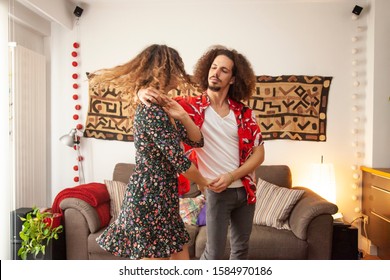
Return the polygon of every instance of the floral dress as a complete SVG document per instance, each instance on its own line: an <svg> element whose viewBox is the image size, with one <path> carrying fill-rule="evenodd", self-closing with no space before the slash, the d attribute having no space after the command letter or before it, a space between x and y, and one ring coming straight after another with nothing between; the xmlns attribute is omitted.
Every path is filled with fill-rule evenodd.
<svg viewBox="0 0 390 280"><path fill-rule="evenodd" d="M203 146L203 138L198 144L189 140L185 129L179 121L175 121L176 127L171 123L167 115L162 108L152 104L149 108L141 103L137 108L134 120L134 142L136 149L136 166L128 184L118 219L108 226L106 230L96 239L98 244L105 250L117 256L133 259L150 258L169 258L171 254L182 251L183 245L189 241L189 235L179 214L178 181L177 174L185 172L190 166L191 162L184 154L180 144L180 140L191 146L199 147Z"/></svg>

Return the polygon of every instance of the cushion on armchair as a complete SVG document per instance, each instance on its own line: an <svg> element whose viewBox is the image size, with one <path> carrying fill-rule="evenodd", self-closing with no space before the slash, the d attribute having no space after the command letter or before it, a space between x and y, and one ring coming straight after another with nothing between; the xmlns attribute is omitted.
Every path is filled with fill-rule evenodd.
<svg viewBox="0 0 390 280"><path fill-rule="evenodd" d="M290 227L288 223L288 218L292 209L303 194L305 190L295 190L277 186L259 178L257 185L257 198L254 217L254 224L270 226L279 229L286 229L290 230Z"/></svg>
<svg viewBox="0 0 390 280"><path fill-rule="evenodd" d="M185 224L193 225L197 225L198 216L205 204L205 198L203 194L200 195L194 198L180 198L179 201L180 215L182 219Z"/></svg>
<svg viewBox="0 0 390 280"><path fill-rule="evenodd" d="M124 182L108 180L104 180L104 182L106 186L110 196L110 212L111 218L110 223L114 222L117 218L120 212L125 192L127 188L127 184L124 183Z"/></svg>

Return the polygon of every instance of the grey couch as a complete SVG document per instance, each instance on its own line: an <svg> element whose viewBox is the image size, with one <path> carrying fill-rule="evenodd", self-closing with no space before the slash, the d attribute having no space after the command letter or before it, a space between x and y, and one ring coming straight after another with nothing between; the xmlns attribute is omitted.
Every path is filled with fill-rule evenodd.
<svg viewBox="0 0 390 280"><path fill-rule="evenodd" d="M296 259L300 260L307 259L331 259L333 224L333 215L338 211L337 206L327 201L307 188L297 187L306 191L292 210L289 219L291 230L276 229L268 226L254 225L250 239L249 259L260 259L279 260ZM67 259L121 259L106 252L98 246L95 240L105 228L100 228L99 218L94 208L82 200L75 198L66 198L59 205L64 212L66 247ZM264 180L280 186L288 188L292 188L292 179L289 167L284 165L259 166L256 171L256 175ZM200 226L186 225L191 237L189 246L191 259L199 259L205 247L206 238L206 226ZM113 180L127 183L133 170L133 164L119 163L114 167ZM229 259L230 245L227 241L224 258ZM192 187L187 196L195 196L200 194Z"/></svg>

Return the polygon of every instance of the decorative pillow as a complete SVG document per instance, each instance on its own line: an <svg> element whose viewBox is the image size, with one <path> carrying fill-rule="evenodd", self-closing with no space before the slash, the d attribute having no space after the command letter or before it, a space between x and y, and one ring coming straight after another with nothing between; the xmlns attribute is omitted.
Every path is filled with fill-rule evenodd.
<svg viewBox="0 0 390 280"><path fill-rule="evenodd" d="M124 183L119 181L104 180L104 182L106 186L110 196L110 212L111 218L110 223L114 222L117 218L120 212L125 192L127 188L127 184Z"/></svg>
<svg viewBox="0 0 390 280"><path fill-rule="evenodd" d="M256 195L257 199L255 209L254 220L254 224L270 226L279 229L286 229L290 230L288 219L291 211L304 192L304 190L294 190L278 186L258 178L257 191Z"/></svg>
<svg viewBox="0 0 390 280"><path fill-rule="evenodd" d="M196 225L198 217L199 214L201 210L205 203L205 198L203 194L193 198L179 198L180 210L180 215L184 223L192 225Z"/></svg>
<svg viewBox="0 0 390 280"><path fill-rule="evenodd" d="M202 208L198 216L198 218L196 224L199 226L205 226L206 224L206 203Z"/></svg>

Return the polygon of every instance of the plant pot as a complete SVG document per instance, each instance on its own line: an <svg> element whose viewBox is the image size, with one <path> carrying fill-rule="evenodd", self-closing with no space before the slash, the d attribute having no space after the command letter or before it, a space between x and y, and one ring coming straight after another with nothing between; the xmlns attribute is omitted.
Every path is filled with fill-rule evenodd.
<svg viewBox="0 0 390 280"><path fill-rule="evenodd" d="M52 258L52 242L49 242L45 249L45 254L44 254L41 252L40 252L35 256L34 254L30 254L27 256L27 260L51 260Z"/></svg>

